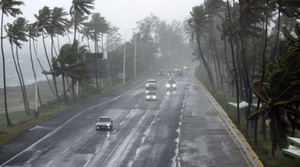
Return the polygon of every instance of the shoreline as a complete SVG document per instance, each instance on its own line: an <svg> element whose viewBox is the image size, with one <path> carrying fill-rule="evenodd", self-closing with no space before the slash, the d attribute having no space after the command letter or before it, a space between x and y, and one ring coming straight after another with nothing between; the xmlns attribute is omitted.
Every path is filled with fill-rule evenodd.
<svg viewBox="0 0 300 167"><path fill-rule="evenodd" d="M24 106L22 94L20 86L15 86L11 87L7 87L7 98L8 108L9 112L21 111L25 111ZM43 103L45 103L55 98L50 89L47 80L40 80L42 81L38 81L39 91L40 89L40 95ZM30 108L34 108L35 106L35 83L31 83L33 84L29 84L25 85L29 104ZM4 105L3 88L0 88L0 113L4 113ZM58 79L57 82L58 92L62 92L62 83L60 79ZM50 84L53 88L54 86L52 80L50 80Z"/></svg>

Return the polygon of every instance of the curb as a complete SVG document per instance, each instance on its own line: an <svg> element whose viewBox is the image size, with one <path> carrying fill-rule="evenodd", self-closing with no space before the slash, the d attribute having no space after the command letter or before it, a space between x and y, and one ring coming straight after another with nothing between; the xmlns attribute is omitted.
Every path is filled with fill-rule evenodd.
<svg viewBox="0 0 300 167"><path fill-rule="evenodd" d="M213 96L210 93L202 83L202 82L197 79L196 79L198 82L202 90L206 95L215 108L217 113L222 120L227 131L230 135L241 152L245 160L249 167L253 166L258 167L264 167L264 166L257 155L253 150L249 143L247 141L243 134L242 134L232 121L226 112Z"/></svg>

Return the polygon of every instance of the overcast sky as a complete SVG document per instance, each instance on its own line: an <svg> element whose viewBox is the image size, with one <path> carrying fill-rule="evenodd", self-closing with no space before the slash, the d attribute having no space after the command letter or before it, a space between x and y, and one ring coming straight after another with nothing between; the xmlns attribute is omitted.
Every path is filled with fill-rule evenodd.
<svg viewBox="0 0 300 167"><path fill-rule="evenodd" d="M136 22L139 21L148 16L152 13L153 15L157 16L161 19L166 21L170 23L172 20L182 21L189 16L189 12L191 11L192 7L203 3L203 0L95 0L95 10L92 12L99 12L103 16L113 25L119 27L119 31L124 38L125 31L128 31L126 35L126 39L128 40L132 34L132 32L127 30L132 29L136 27ZM45 6L49 6L50 8L57 7L62 7L68 11L71 5L72 0L23 0L26 6L20 6L23 13L22 17L24 17L31 22L35 21L34 14L37 14L39 10ZM13 62L10 53L10 49L8 41L4 39L5 52L7 59L6 59L8 75L9 79L8 80L9 83L18 83L16 79L17 79L13 66ZM21 60L22 67L26 68L29 64L29 58L28 43L23 43L22 53ZM43 50L42 45L39 40L38 49L38 54L43 54ZM15 19L11 17L9 18L5 17L5 25L7 22L11 22ZM61 44L66 43L67 39L61 38ZM2 83L2 76L0 76L0 88ZM47 62L43 60L44 56L41 56L42 62ZM46 43L50 44L49 43L49 39L46 39ZM28 73L31 77L32 74L29 71ZM0 59L0 63L2 64L2 59ZM22 64L23 60L25 62ZM27 80L29 78L26 76Z"/></svg>
<svg viewBox="0 0 300 167"><path fill-rule="evenodd" d="M150 15L151 13L159 17L163 20L170 22L175 19L179 21L183 21L187 17L188 17L192 7L199 4L203 2L203 0L95 0L95 8L94 12L98 12L108 20L111 24L116 26L120 28L119 32L123 35L128 29L132 29L136 27L136 22ZM38 10L47 5L52 8L56 6L65 8L67 11L70 8L72 0L24 0L25 6L21 7L23 12L23 17L25 17L31 21L35 21L33 15L38 13ZM9 21L13 21L10 18Z"/></svg>

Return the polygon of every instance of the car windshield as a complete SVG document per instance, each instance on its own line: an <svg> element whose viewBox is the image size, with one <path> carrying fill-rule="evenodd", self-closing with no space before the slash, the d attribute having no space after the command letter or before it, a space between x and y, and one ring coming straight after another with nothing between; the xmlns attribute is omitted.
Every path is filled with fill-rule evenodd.
<svg viewBox="0 0 300 167"><path fill-rule="evenodd" d="M157 90L157 88L155 87L148 87L145 89L150 91L153 90Z"/></svg>
<svg viewBox="0 0 300 167"><path fill-rule="evenodd" d="M146 82L151 83L156 83L156 81L154 80L149 80Z"/></svg>
<svg viewBox="0 0 300 167"><path fill-rule="evenodd" d="M176 82L174 80L170 80L169 79L168 83L172 84Z"/></svg>
<svg viewBox="0 0 300 167"><path fill-rule="evenodd" d="M156 95L156 92L150 92L147 94L152 95Z"/></svg>
<svg viewBox="0 0 300 167"><path fill-rule="evenodd" d="M101 122L110 122L112 120L109 118L98 118L98 121Z"/></svg>

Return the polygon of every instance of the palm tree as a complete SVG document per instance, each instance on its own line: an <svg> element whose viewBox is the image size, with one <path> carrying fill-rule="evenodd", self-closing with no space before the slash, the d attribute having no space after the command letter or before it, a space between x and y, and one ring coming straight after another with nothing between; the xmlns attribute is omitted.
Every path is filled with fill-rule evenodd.
<svg viewBox="0 0 300 167"><path fill-rule="evenodd" d="M285 146L286 142L286 137L288 133L288 124L285 119L287 117L292 118L290 117L299 118L300 116L299 109L295 108L296 104L300 104L299 86L300 88L300 55L294 52L290 52L285 55L281 57L276 60L275 64L269 64L266 69L266 79L262 84L260 80L253 82L254 92L256 95L265 105L261 108L252 114L250 118L256 118L261 115L265 115L270 121L270 137L272 141L272 155L275 156L275 151L278 145L281 147ZM290 120L291 124L294 123ZM297 69L295 72L295 68Z"/></svg>
<svg viewBox="0 0 300 167"><path fill-rule="evenodd" d="M23 98L24 106L26 113L28 114L30 109L29 108L26 91L25 86L24 78L23 77L22 72L19 61L18 50L22 46L21 41L27 41L26 32L24 31L26 31L25 27L27 22L24 18L20 17L18 17L13 23L13 24L8 23L6 27L5 28L7 34L6 38L7 37L9 41L10 42L12 55L16 71L20 84L21 89ZM17 59L15 56L13 48L13 45L17 46L16 47L16 51Z"/></svg>
<svg viewBox="0 0 300 167"><path fill-rule="evenodd" d="M16 17L17 15L22 14L22 11L18 8L15 6L19 6L24 4L23 1L13 0L1 0L0 5L2 14L1 12L1 51L2 55L3 75L3 82L4 100L4 104L5 114L7 125L7 126L11 126L12 124L9 118L8 112L7 99L6 80L5 56L4 52L3 43L3 29L4 15Z"/></svg>
<svg viewBox="0 0 300 167"><path fill-rule="evenodd" d="M300 11L299 7L296 6L300 6L300 2L296 0L287 1L285 0L271 0L268 5L273 7L278 10L277 11L278 15L277 22L276 28L277 26L277 31L275 45L271 53L271 55L270 57L273 62L275 58L278 55L279 51L278 52L279 46L279 36L281 29L281 14L285 15L287 17L300 17Z"/></svg>
<svg viewBox="0 0 300 167"><path fill-rule="evenodd" d="M90 43L89 41L90 41L92 33L91 35L91 32L90 27L86 24L84 24L84 25L80 32L82 35L81 41L82 39L82 42L85 38L87 40L88 48L91 53Z"/></svg>
<svg viewBox="0 0 300 167"><path fill-rule="evenodd" d="M99 53L98 46L98 39L99 39L101 34L106 33L109 29L109 27L104 17L101 17L100 13L94 13L91 18L90 22L86 23L86 26L89 27L91 34L91 38L94 42L94 46L95 52L96 53ZM95 68L96 68L95 72L96 84L97 88L99 88L98 78L98 74L97 61L96 54L95 55Z"/></svg>
<svg viewBox="0 0 300 167"><path fill-rule="evenodd" d="M69 15L63 10L65 9L61 8L55 7L51 12L51 14L49 24L50 26L48 30L48 34L50 35L51 41L51 58L53 58L54 42L54 36L57 35L63 35L65 33L66 29L67 28L65 28L68 23L68 20L64 17L67 15Z"/></svg>
<svg viewBox="0 0 300 167"><path fill-rule="evenodd" d="M91 9L94 9L94 0L73 0L72 3L72 5L70 9L70 14L72 18L74 27L74 38L73 42L77 41L76 40L76 35L78 27L80 22L80 18L81 18L86 14L91 14Z"/></svg>
<svg viewBox="0 0 300 167"><path fill-rule="evenodd" d="M79 46L79 44L76 40L74 44L67 44L63 45L60 51L60 53L58 57L53 59L53 71L43 72L49 74L53 74L57 76L62 75L63 83L63 88L64 100L67 105L67 98L65 84L65 77L69 76L72 80L72 84L76 81L82 81L82 80L87 78L87 68L84 63L84 58L83 58L88 52L88 51L85 46ZM75 99L74 88L72 88L72 91L73 99Z"/></svg>
<svg viewBox="0 0 300 167"><path fill-rule="evenodd" d="M46 6L39 10L38 15L36 14L34 15L37 21L34 23L37 28L37 31L41 33L42 34L42 38L45 54L50 70L52 70L52 67L51 62L49 58L48 53L45 42L45 34L49 34L53 32L54 30L54 24L53 26L50 22L52 18L51 19L52 12L48 6ZM55 95L58 101L59 101L59 96L56 82L56 78L55 75L52 75L55 91Z"/></svg>
<svg viewBox="0 0 300 167"><path fill-rule="evenodd" d="M222 89L223 87L223 78L221 72L220 62L220 58L216 45L215 33L214 16L216 15L218 16L222 7L224 2L221 0L207 0L205 3L205 7L207 11L209 24L209 39L208 44L210 47L213 58L215 69L217 84L221 86Z"/></svg>
<svg viewBox="0 0 300 167"><path fill-rule="evenodd" d="M200 36L204 34L207 29L208 22L207 13L203 5L199 5L201 6L197 6L193 7L191 14L192 18L189 19L189 23L194 32L194 33L196 36L196 43L198 48L199 58L201 59L208 74L209 79L213 88L214 88L214 82L212 73L208 64L205 58L201 48L202 47L200 42L201 42Z"/></svg>
<svg viewBox="0 0 300 167"><path fill-rule="evenodd" d="M35 80L37 80L36 70L34 64L33 60L32 45L32 41L34 41L39 35L34 24L27 24L26 26L28 34L29 48L30 58L31 64L33 75ZM41 99L39 85L37 85L37 93L40 105L42 105L43 104ZM35 115L38 116L38 115L39 114Z"/></svg>

